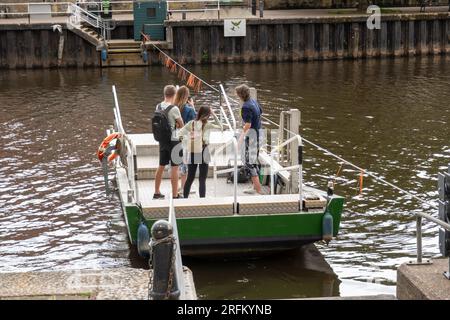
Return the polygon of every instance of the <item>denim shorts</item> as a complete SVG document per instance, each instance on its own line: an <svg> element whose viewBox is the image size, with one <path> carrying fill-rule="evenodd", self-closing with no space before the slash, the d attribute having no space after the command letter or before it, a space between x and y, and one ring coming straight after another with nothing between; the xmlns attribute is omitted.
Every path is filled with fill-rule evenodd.
<svg viewBox="0 0 450 320"><path fill-rule="evenodd" d="M188 170L188 168L187 164L183 163L182 162L179 166L179 171L181 175L186 175Z"/></svg>

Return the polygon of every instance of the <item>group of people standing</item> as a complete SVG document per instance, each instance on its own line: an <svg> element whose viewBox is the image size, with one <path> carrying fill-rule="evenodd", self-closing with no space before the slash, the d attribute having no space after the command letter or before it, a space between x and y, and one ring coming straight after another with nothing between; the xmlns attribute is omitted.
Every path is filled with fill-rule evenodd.
<svg viewBox="0 0 450 320"><path fill-rule="evenodd" d="M198 169L199 171L199 197L206 197L206 181L208 173L210 158L209 145L211 132L215 130L223 131L223 126L214 112L209 106L202 106L196 111L193 99L188 88L184 86L177 88L172 85L166 85L164 89L164 100L157 105L154 119L152 123L154 136L159 141L159 166L156 172L155 181L155 191L152 199L164 199L165 195L161 193L160 187L165 166L171 165L170 174L173 198L188 198ZM261 193L261 186L259 180L259 168L257 161L260 140L261 118L262 110L257 101L250 96L250 88L246 85L241 85L236 88L236 93L243 103L241 113L244 125L239 138L239 145L245 144L244 162L245 169L251 176L254 187L244 192L248 193ZM165 122L167 122L167 130L163 130ZM181 174L181 187L179 187L179 178ZM251 145L256 152L251 153Z"/></svg>

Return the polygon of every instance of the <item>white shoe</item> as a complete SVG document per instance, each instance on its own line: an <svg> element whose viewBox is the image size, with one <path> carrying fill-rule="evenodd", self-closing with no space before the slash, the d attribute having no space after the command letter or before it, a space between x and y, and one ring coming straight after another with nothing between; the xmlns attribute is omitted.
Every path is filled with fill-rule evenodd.
<svg viewBox="0 0 450 320"><path fill-rule="evenodd" d="M243 191L245 194L256 194L256 190L254 188L250 188Z"/></svg>

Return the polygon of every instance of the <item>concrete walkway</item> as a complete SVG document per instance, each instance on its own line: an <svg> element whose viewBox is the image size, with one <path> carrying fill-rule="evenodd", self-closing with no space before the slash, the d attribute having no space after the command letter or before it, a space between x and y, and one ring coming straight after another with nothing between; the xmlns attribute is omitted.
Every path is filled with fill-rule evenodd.
<svg viewBox="0 0 450 320"><path fill-rule="evenodd" d="M38 300L148 300L148 288L151 271L142 269L126 268L113 268L115 269L93 270L42 271L15 273L0 273L0 300L13 300L17 299ZM185 289L187 300L197 300L192 273L188 268L184 267Z"/></svg>

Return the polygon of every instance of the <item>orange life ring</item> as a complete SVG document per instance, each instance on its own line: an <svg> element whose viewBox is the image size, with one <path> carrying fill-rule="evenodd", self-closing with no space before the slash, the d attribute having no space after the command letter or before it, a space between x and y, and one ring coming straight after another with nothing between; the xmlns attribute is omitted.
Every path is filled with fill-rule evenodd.
<svg viewBox="0 0 450 320"><path fill-rule="evenodd" d="M106 150L111 142L112 141L121 137L121 133L113 133L109 135L102 141L102 142L98 149L97 154L98 160L102 161ZM117 143L112 153L108 156L108 162L110 162L115 159L118 155Z"/></svg>

